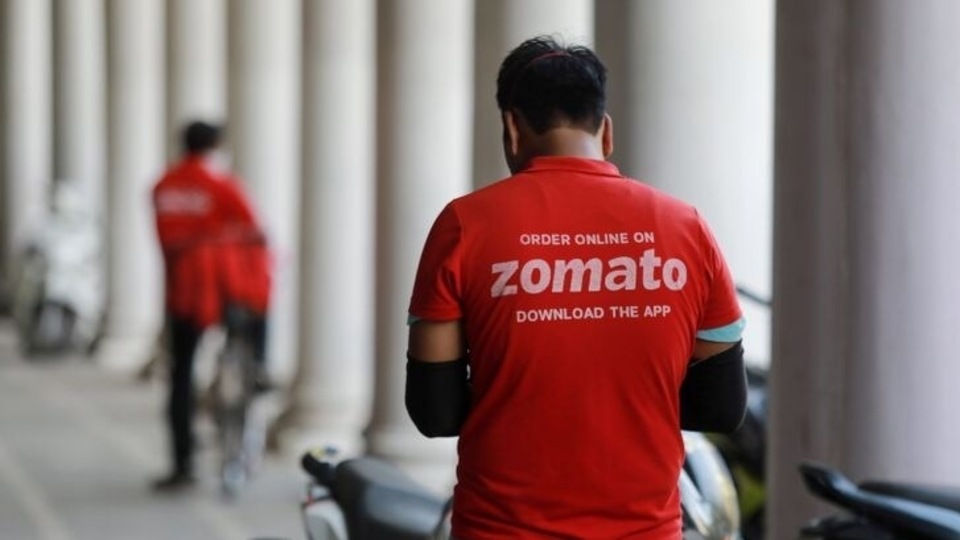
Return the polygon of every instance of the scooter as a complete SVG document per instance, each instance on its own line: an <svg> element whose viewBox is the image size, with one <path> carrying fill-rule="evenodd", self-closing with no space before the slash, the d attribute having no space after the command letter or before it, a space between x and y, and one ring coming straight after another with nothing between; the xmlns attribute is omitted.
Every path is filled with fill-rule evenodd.
<svg viewBox="0 0 960 540"><path fill-rule="evenodd" d="M31 357L39 353L60 353L74 349L90 349L99 331L105 302L104 283L102 273L103 257L98 220L81 186L69 180L62 180L56 183L52 195L50 212L42 227L35 232L19 256L19 270L16 274L13 296L13 315L17 323L21 346L26 356Z"/></svg>
<svg viewBox="0 0 960 540"><path fill-rule="evenodd" d="M308 540L448 540L450 535L451 500L440 497L418 484L392 464L373 457L359 457L338 462L335 450L327 448L305 453L301 461L302 468L313 478L301 509ZM739 517L736 494L730 474L718 452L704 436L698 433L683 433L687 455L679 483L682 501L684 540L739 540Z"/></svg>
<svg viewBox="0 0 960 540"><path fill-rule="evenodd" d="M858 486L837 471L818 463L806 463L800 466L800 472L807 489L817 497L847 511L847 513L814 520L801 530L802 537L829 540L960 540L960 489L954 489L888 482L866 482Z"/></svg>

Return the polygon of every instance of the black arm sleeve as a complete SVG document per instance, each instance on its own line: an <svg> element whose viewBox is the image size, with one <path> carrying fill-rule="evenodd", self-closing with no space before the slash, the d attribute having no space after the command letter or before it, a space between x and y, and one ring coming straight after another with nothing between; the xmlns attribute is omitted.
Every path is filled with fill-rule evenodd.
<svg viewBox="0 0 960 540"><path fill-rule="evenodd" d="M427 437L450 437L459 435L460 429L469 412L471 400L466 358L444 362L424 362L408 356L405 396L405 404L409 415L420 432Z"/></svg>
<svg viewBox="0 0 960 540"><path fill-rule="evenodd" d="M742 345L740 341L732 348L690 366L680 389L681 419L681 426L683 430L729 433L737 430L742 423L746 410L747 388Z"/></svg>

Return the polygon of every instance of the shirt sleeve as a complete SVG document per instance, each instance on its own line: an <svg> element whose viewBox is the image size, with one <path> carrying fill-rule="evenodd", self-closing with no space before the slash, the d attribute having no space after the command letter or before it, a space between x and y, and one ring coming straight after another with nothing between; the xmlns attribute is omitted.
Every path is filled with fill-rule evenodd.
<svg viewBox="0 0 960 540"><path fill-rule="evenodd" d="M162 217L159 208L159 193L162 183L158 182L153 187L150 193L150 203L153 210L154 224L157 237L162 253L166 258L169 250L169 240L166 234Z"/></svg>
<svg viewBox="0 0 960 540"><path fill-rule="evenodd" d="M701 218L700 223L704 259L706 267L707 279L706 298L698 330L718 329L732 325L738 325L742 318L742 314L737 297L736 288L729 268L713 235L708 226Z"/></svg>
<svg viewBox="0 0 960 540"><path fill-rule="evenodd" d="M410 320L450 321L462 318L461 300L461 225L452 205L447 205L436 219L429 233L420 258L409 309Z"/></svg>

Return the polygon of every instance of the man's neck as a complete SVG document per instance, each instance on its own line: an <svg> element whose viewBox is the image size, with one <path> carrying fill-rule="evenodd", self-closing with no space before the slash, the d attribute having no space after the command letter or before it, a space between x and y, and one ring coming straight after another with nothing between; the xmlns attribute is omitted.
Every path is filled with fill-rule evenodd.
<svg viewBox="0 0 960 540"><path fill-rule="evenodd" d="M575 157L598 160L604 160L601 145L597 137L580 129L563 127L557 127L537 136L530 157L553 156Z"/></svg>

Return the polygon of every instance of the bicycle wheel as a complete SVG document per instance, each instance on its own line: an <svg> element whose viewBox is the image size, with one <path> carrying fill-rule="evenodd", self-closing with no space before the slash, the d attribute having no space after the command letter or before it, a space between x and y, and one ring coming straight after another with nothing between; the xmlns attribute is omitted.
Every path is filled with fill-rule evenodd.
<svg viewBox="0 0 960 540"><path fill-rule="evenodd" d="M249 462L246 449L246 424L253 388L253 379L250 366L253 360L253 350L245 337L237 332L229 332L220 360L218 376L218 424L221 446L221 486L223 495L229 498L235 497L249 478Z"/></svg>

